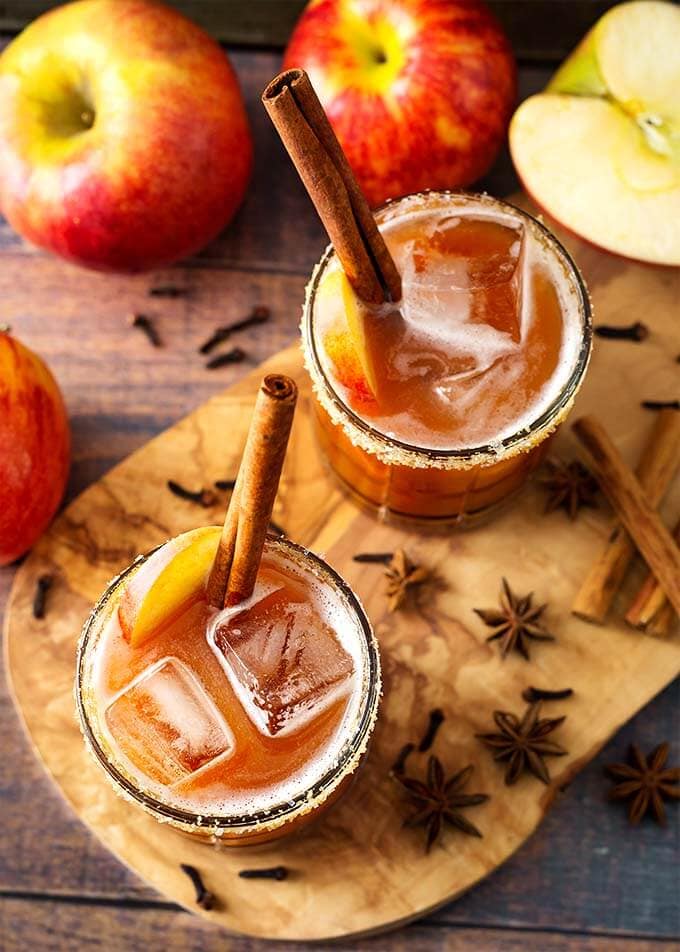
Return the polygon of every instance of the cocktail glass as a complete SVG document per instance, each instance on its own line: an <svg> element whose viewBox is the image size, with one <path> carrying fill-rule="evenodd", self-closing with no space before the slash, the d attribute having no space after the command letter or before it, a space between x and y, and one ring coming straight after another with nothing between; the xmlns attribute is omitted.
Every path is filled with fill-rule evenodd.
<svg viewBox="0 0 680 952"><path fill-rule="evenodd" d="M569 370L548 403L535 417L519 426L516 431L480 445L437 448L408 443L382 431L351 406L329 373L319 326L319 290L328 272L337 266L335 252L329 247L315 268L307 289L302 324L302 338L306 365L312 380L315 397L314 405L317 439L330 467L347 491L362 503L388 517L404 517L432 523L467 524L490 515L517 492L546 455L550 439L569 413L584 377L590 356L592 335L590 303L584 281L567 251L543 224L524 211L489 196L447 192L427 192L388 203L375 213L380 228L400 217L424 209L454 216L472 205L485 214L508 216L530 235L557 270L559 280L570 300L569 317L577 338Z"/></svg>
<svg viewBox="0 0 680 952"><path fill-rule="evenodd" d="M80 724L88 748L117 793L161 822L207 842L229 846L265 842L295 831L319 816L346 791L364 760L377 715L381 687L380 664L376 640L360 602L342 578L319 557L287 539L270 537L266 541L263 560L285 572L310 578L320 601L332 606L329 623L350 648L355 668L350 698L334 740L300 771L299 789L279 799L253 791L246 809L241 794L233 804L223 794L218 808L210 809L209 792L202 791L200 803L191 803L191 784L211 769L218 778L220 770L230 771L234 736L219 692L219 664L213 663L210 690L186 658L165 657L158 659L149 654L149 664L112 698L102 702L102 671L107 662L106 652L109 626L116 626L121 598L131 580L153 554L141 556L111 582L84 626L78 649L75 692ZM143 745L148 725L134 721L149 712L157 742L149 744L147 777L128 758L130 743ZM340 650L329 642L330 654L323 663L334 668L336 680L343 676ZM133 737L115 736L118 723L128 724ZM182 716L192 712L192 729L183 736ZM263 740L275 754L278 734ZM263 645L273 644L278 632L269 630ZM163 723L158 726L158 703L165 707ZM237 665L249 656L237 647ZM169 757L162 758L163 747L169 744ZM118 650L129 650L118 640ZM272 710L266 705L256 713ZM217 641L214 624L211 637Z"/></svg>

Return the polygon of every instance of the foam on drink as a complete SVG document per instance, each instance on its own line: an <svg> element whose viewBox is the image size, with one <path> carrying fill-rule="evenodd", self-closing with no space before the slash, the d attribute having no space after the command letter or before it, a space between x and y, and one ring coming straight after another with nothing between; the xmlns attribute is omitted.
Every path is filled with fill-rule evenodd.
<svg viewBox="0 0 680 952"><path fill-rule="evenodd" d="M503 210L478 195L411 196L380 213L380 227L402 277L403 296L398 315L390 304L368 315L367 328L373 336L381 377L377 401L346 382L331 349L323 346L347 328L341 298L324 292L324 284L341 265L332 257L320 279L313 316L314 333L323 370L347 405L373 427L393 439L419 447L448 450L496 443L531 426L551 404L574 372L582 341L579 295L572 272L532 219Z"/></svg>
<svg viewBox="0 0 680 952"><path fill-rule="evenodd" d="M357 724L369 664L363 631L343 592L304 561L270 545L265 553L255 591L248 603L218 613L200 599L141 646L132 649L123 637L116 610L111 613L94 645L89 676L99 732L112 760L143 790L169 805L210 815L237 816L267 810L300 796L336 766ZM285 595L288 616L300 624L294 651L286 657L282 638L266 628L267 617L274 624ZM250 655L237 640L247 628L257 640ZM287 661L278 678L266 679L276 668L276 650ZM307 662L304 670L295 662L298 654ZM301 634L310 637L305 647ZM228 650L230 640L236 652Z"/></svg>

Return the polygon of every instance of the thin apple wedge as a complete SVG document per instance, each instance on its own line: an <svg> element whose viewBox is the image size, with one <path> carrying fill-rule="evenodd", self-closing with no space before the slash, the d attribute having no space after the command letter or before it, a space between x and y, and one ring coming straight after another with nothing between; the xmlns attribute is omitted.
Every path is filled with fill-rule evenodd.
<svg viewBox="0 0 680 952"><path fill-rule="evenodd" d="M516 112L510 127L510 147L515 167L527 191L547 213L578 235L607 250L644 261L680 266L680 9L669 3L652 0L621 4L606 13L558 71L544 93L528 98Z"/></svg>
<svg viewBox="0 0 680 952"><path fill-rule="evenodd" d="M375 325L390 313L396 310L392 305L381 305L377 308L367 307L356 294L344 271L337 269L329 273L323 280L317 292L318 306L322 307L322 300L328 298L333 302L332 309L338 310L338 322L346 325L347 333L334 336L335 350L352 351L341 355L343 366L347 371L352 363L355 368L349 377L356 378L354 384L344 381L349 388L355 390L364 397L377 397L379 390L379 379L378 362L381 356L375 352L381 345L381 338L377 327L370 328L371 324ZM360 368L361 373L357 374L356 367Z"/></svg>
<svg viewBox="0 0 680 952"><path fill-rule="evenodd" d="M201 594L216 553L221 531L219 527L207 527L189 531L169 541L151 555L134 574L124 591L119 606L118 613L123 635L132 647L137 647L172 620L189 604Z"/></svg>

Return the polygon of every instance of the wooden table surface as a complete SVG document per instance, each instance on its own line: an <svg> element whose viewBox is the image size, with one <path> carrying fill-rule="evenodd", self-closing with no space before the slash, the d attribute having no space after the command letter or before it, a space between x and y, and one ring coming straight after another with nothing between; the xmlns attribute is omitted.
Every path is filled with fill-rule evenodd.
<svg viewBox="0 0 680 952"><path fill-rule="evenodd" d="M267 326L245 332L239 343L249 351L248 368L295 339L305 282L324 244L323 232L259 105L259 91L279 67L279 53L239 49L231 54L244 88L256 138L256 169L247 201L227 233L183 267L150 276L122 278L86 273L25 246L0 220L0 322L10 322L18 336L48 360L63 389L72 420L74 459L68 494L69 499L131 451L244 372L244 365L207 372L195 349L217 323L237 319L258 303L270 306L275 319ZM673 809L667 830L648 822L631 831L622 808L607 804L602 764L623 758L630 740L648 749L666 737L673 743L672 761L680 762L680 735L676 685L671 687L628 724L564 794L533 839L511 860L471 893L422 921L392 934L359 943L367 949L586 950L677 948L680 924L677 869L680 855L680 811ZM0 950L132 949L255 950L264 943L227 936L163 899L110 856L72 814L35 759L3 683L0 698ZM154 351L143 336L129 327L120 303L122 287L136 291L138 309L155 316L165 347ZM482 184L497 195L509 193L517 186L506 154ZM191 289L189 297L171 301L150 300L146 291L153 282L170 280ZM542 87L551 71L533 65L521 69L522 96ZM0 611L4 605L14 570L0 568Z"/></svg>

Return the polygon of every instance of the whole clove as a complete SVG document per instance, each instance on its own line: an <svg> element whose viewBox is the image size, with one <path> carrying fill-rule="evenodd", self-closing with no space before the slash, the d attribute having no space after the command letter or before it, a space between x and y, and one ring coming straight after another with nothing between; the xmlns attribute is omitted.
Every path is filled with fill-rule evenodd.
<svg viewBox="0 0 680 952"><path fill-rule="evenodd" d="M522 692L522 698L530 704L540 701L562 700L570 697L574 694L573 689L569 688L560 690L551 690L538 688L530 686Z"/></svg>
<svg viewBox="0 0 680 952"><path fill-rule="evenodd" d="M230 324L217 327L211 336L203 343L199 349L199 353L206 354L213 350L214 348L228 339L232 333L268 321L271 315L270 309L264 306L256 306L247 317L236 321Z"/></svg>
<svg viewBox="0 0 680 952"><path fill-rule="evenodd" d="M431 747L438 731L445 718L443 711L438 707L430 711L429 718L429 723L425 733L422 738L418 746L418 751L422 753L428 751Z"/></svg>
<svg viewBox="0 0 680 952"><path fill-rule="evenodd" d="M177 298L186 296L190 293L188 288L170 284L151 287L148 292L149 296L160 298Z"/></svg>
<svg viewBox="0 0 680 952"><path fill-rule="evenodd" d="M660 410L667 409L680 410L680 400L670 400L666 401L650 400L641 401L641 407L650 410Z"/></svg>
<svg viewBox="0 0 680 952"><path fill-rule="evenodd" d="M270 879L278 881L282 881L286 879L288 875L288 869L284 866L274 866L276 867L247 869L241 870L238 874L240 878L249 879Z"/></svg>
<svg viewBox="0 0 680 952"><path fill-rule="evenodd" d="M640 342L645 340L649 335L649 330L646 325L640 322L636 322L627 326L617 326L599 325L594 328L594 334L602 338L625 340Z"/></svg>
<svg viewBox="0 0 680 952"><path fill-rule="evenodd" d="M353 561L360 563L372 563L388 565L391 561L393 557L393 553L360 553L353 556Z"/></svg>
<svg viewBox="0 0 680 952"><path fill-rule="evenodd" d="M147 315L138 313L132 315L130 319L130 325L140 329L147 337L153 346L157 348L162 346L162 342L157 330L151 318Z"/></svg>
<svg viewBox="0 0 680 952"><path fill-rule="evenodd" d="M195 889L196 895L196 902L202 909L209 910L215 905L215 896L205 886L198 870L194 867L188 864L180 864L180 868L190 879Z"/></svg>
<svg viewBox="0 0 680 952"><path fill-rule="evenodd" d="M41 619L45 618L46 599L53 582L52 576L46 574L41 576L37 579L35 592L32 607L32 611L34 619Z"/></svg>
<svg viewBox="0 0 680 952"><path fill-rule="evenodd" d="M215 488L221 491L231 491L235 488L236 480L216 480L214 483Z"/></svg>
<svg viewBox="0 0 680 952"><path fill-rule="evenodd" d="M405 769L407 759L415 749L415 744L411 743L406 743L401 749L390 769L390 773L398 775L403 773Z"/></svg>
<svg viewBox="0 0 680 952"><path fill-rule="evenodd" d="M167 487L173 494L182 499L197 503L206 508L214 505L217 501L217 494L211 490L203 489L193 491L186 488L174 480L167 480Z"/></svg>
<svg viewBox="0 0 680 952"><path fill-rule="evenodd" d="M210 370L219 368L228 365L242 362L247 356L246 352L239 347L235 347L230 350L213 358L206 363L205 367Z"/></svg>

